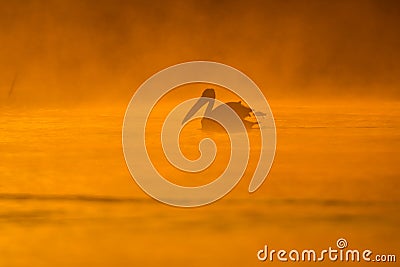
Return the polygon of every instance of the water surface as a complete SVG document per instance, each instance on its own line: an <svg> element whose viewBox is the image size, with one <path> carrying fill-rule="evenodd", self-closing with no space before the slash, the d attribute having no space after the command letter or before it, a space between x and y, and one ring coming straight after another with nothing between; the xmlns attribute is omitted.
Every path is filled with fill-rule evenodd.
<svg viewBox="0 0 400 267"><path fill-rule="evenodd" d="M399 238L400 208L398 151L400 147L399 110L398 105L378 102L367 106L357 106L322 104L307 106L285 105L273 107L277 128L278 145L275 162L265 183L256 193L249 195L247 189L255 163L256 155L252 158L245 175L239 184L228 196L209 206L191 209L173 208L155 201L140 190L131 177L125 165L121 145L121 129L124 110L91 108L59 109L0 109L0 266L231 266L259 266L255 253L266 244L277 249L324 249L335 244L337 238L344 237L352 248L369 249L381 253L394 253L399 256ZM162 162L162 156L155 151L152 156L162 164L158 167L174 181L194 185L210 181L223 169L224 157L208 173L189 181L183 176ZM196 142L183 144L183 150L196 156ZM194 125L190 136L195 140L201 139L205 134ZM222 135L219 151L226 154L229 150ZM152 146L157 147L158 138L155 130ZM328 263L323 266L341 266L345 263ZM257 152L257 141L253 141L253 151ZM286 265L276 262L265 264ZM256 132L250 135L256 139Z"/></svg>

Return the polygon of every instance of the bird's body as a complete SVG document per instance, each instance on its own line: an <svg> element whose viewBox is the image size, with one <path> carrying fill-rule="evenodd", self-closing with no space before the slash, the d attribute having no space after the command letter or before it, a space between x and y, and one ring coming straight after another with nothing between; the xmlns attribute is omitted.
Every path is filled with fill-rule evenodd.
<svg viewBox="0 0 400 267"><path fill-rule="evenodd" d="M246 120L246 118L250 117L253 113L252 109L243 105L241 101L235 102L228 102L218 106L213 109L214 102L215 98L215 91L212 89L207 89L202 93L202 98L198 100L198 101L187 114L183 121L185 122L193 116L203 105L208 104L205 112L205 116L201 119L202 129L210 131L218 131L222 130L222 126L217 122L210 118L217 118L221 116L226 116L228 108L232 109L242 121L242 122L246 129L252 128L257 122Z"/></svg>

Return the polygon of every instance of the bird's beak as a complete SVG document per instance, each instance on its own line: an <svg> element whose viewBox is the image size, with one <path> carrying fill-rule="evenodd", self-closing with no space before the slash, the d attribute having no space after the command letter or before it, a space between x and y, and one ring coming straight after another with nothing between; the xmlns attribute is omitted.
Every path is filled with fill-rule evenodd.
<svg viewBox="0 0 400 267"><path fill-rule="evenodd" d="M198 110L200 110L200 108L211 101L212 99L204 97L202 97L198 99L198 100L192 107L189 111L184 118L182 122L182 126L184 124L195 115Z"/></svg>

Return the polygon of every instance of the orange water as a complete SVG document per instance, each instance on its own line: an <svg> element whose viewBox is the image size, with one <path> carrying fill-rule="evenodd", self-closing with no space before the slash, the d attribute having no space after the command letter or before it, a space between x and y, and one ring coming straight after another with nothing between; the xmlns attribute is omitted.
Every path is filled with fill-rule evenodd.
<svg viewBox="0 0 400 267"><path fill-rule="evenodd" d="M141 191L130 176L124 161L121 145L121 129L124 111L120 108L106 110L92 107L59 110L55 109L2 109L0 119L0 266L232 266L289 265L289 263L270 262L262 263L257 261L256 252L266 244L275 249L324 249L334 245L339 237L346 238L351 248L370 249L377 253L392 253L400 257L399 240L400 206L398 153L400 146L400 110L396 103L375 102L357 106L325 104L272 106L276 121L278 143L275 161L267 180L258 191L250 195L246 192L255 162L252 157L246 175L235 189L226 197L211 205L193 209L173 208L157 202ZM203 177L194 178L194 184L210 181L220 171L218 167ZM172 169L162 163L159 167L173 180L182 181ZM326 262L323 266L343 266L347 264ZM193 146L183 144L183 150L190 154ZM198 130L192 134L198 139L205 134ZM227 146L219 146L220 152L227 152Z"/></svg>

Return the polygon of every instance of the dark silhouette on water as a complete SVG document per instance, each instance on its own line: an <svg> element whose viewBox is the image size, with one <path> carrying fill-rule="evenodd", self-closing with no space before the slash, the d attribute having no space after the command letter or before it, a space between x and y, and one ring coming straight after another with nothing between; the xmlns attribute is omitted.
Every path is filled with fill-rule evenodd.
<svg viewBox="0 0 400 267"><path fill-rule="evenodd" d="M17 79L18 74L15 75L10 87L8 94L8 98L10 98L14 91L15 84Z"/></svg>
<svg viewBox="0 0 400 267"><path fill-rule="evenodd" d="M250 129L254 125L259 123L246 120L246 119L254 115L252 109L243 105L241 101L235 102L228 102L213 109L214 104L215 100L215 93L214 89L211 88L204 90L201 97L189 111L185 117L182 122L183 123L187 122L190 118L194 116L197 111L203 106L207 104L205 115L214 117L224 113L226 110L227 106L234 110L242 121L246 129ZM204 130L221 130L221 126L215 121L204 116L201 120L202 128Z"/></svg>

